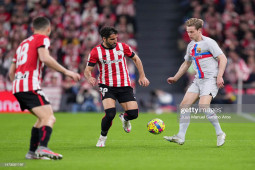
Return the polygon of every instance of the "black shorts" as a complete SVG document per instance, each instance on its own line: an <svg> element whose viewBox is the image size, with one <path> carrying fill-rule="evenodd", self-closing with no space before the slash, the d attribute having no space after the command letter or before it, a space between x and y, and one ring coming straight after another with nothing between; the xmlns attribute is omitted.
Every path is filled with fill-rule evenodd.
<svg viewBox="0 0 255 170"><path fill-rule="evenodd" d="M119 103L122 103L132 101L136 101L135 96L134 98L133 88L129 86L123 87L110 87L103 84L99 84L100 91L102 96L102 100L106 99L107 98L111 98L115 100L117 99Z"/></svg>
<svg viewBox="0 0 255 170"><path fill-rule="evenodd" d="M26 110L24 109L30 110L35 107L45 105L50 104L48 100L45 96L45 95L42 90L37 90L35 91L22 92L16 93L14 95L18 101L20 105L22 111Z"/></svg>

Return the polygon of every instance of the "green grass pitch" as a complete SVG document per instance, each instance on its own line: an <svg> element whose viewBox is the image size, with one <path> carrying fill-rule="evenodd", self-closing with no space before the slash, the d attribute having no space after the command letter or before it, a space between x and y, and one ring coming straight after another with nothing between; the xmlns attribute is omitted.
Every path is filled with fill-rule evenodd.
<svg viewBox="0 0 255 170"><path fill-rule="evenodd" d="M100 125L103 114L98 114L92 113L88 114L76 114L56 113L57 122L55 124L49 146L54 151L63 154L63 159L58 161L32 160L26 160L24 157L29 148L30 132L31 128L36 120L34 116L27 114L0 114L0 123L1 127L0 134L0 169L64 169L113 170L130 170L135 169L139 170L148 169L196 169L218 169L232 169L254 169L255 163L255 123L221 123L222 127L227 135L225 146L218 148L216 146L216 136L213 126L209 123L192 123L187 132L185 144L181 146L173 143L168 142L163 139L163 135L172 135L178 132L178 124L176 114L164 114L160 115L140 113L138 120L132 121L132 131L128 134L124 132L121 122L117 115L109 132L105 148L96 148L95 146L100 134ZM162 134L154 135L149 133L146 126L148 121L154 118L160 118L166 123L166 129ZM3 163L25 163L25 167L3 167Z"/></svg>

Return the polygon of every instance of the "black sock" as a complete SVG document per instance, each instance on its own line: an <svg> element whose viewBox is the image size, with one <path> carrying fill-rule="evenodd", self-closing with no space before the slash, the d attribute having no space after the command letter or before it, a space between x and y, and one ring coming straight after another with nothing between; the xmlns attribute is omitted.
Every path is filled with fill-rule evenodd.
<svg viewBox="0 0 255 170"><path fill-rule="evenodd" d="M113 120L116 114L116 108L108 108L110 109L106 109L105 112L106 113L102 120L101 125L101 135L103 136L107 136L108 131L110 128L112 124L112 120Z"/></svg>
<svg viewBox="0 0 255 170"><path fill-rule="evenodd" d="M39 130L39 134L40 144L38 145L42 146L47 147L48 143L49 142L52 131L52 128L48 126L42 126Z"/></svg>
<svg viewBox="0 0 255 170"><path fill-rule="evenodd" d="M139 114L139 110L138 109L135 109L131 110L126 110L124 114L124 118L126 121L136 119L137 118Z"/></svg>
<svg viewBox="0 0 255 170"><path fill-rule="evenodd" d="M30 147L29 151L35 152L39 144L39 128L33 127L31 131Z"/></svg>
<svg viewBox="0 0 255 170"><path fill-rule="evenodd" d="M107 136L108 132L109 131L101 131L101 135L103 136Z"/></svg>

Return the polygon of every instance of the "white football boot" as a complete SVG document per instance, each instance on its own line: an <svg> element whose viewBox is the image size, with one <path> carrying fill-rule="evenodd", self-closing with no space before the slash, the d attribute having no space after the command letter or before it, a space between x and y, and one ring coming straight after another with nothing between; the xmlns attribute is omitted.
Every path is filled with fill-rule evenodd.
<svg viewBox="0 0 255 170"><path fill-rule="evenodd" d="M126 121L124 118L124 113L121 113L119 116L119 117L122 122L124 131L128 133L130 133L131 129L131 125L130 121Z"/></svg>
<svg viewBox="0 0 255 170"><path fill-rule="evenodd" d="M59 160L63 158L63 157L62 155L58 153L54 153L53 151L46 147L42 146L38 146L37 151L36 149L35 154L39 157L45 157L55 160Z"/></svg>
<svg viewBox="0 0 255 170"><path fill-rule="evenodd" d="M103 136L101 134L96 145L96 147L105 147L105 143L107 138L107 136Z"/></svg>
<svg viewBox="0 0 255 170"><path fill-rule="evenodd" d="M225 142L226 134L224 132L218 135L217 136L217 145L218 147L222 146Z"/></svg>
<svg viewBox="0 0 255 170"><path fill-rule="evenodd" d="M185 141L185 140L181 138L176 135L172 136L164 136L164 139L170 142L172 142L176 143L180 145L183 145Z"/></svg>
<svg viewBox="0 0 255 170"><path fill-rule="evenodd" d="M37 156L35 152L30 151L26 154L25 158L30 160L35 159L49 160L51 159L49 158L44 156L42 157Z"/></svg>

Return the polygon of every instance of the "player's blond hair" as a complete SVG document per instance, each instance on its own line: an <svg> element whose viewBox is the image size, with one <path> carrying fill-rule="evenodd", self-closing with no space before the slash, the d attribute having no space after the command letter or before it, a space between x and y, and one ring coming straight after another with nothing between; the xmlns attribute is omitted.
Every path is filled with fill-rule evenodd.
<svg viewBox="0 0 255 170"><path fill-rule="evenodd" d="M198 30L198 29L203 27L204 21L201 19L195 18L191 18L185 22L185 24L187 27L194 26L195 26L196 29Z"/></svg>

